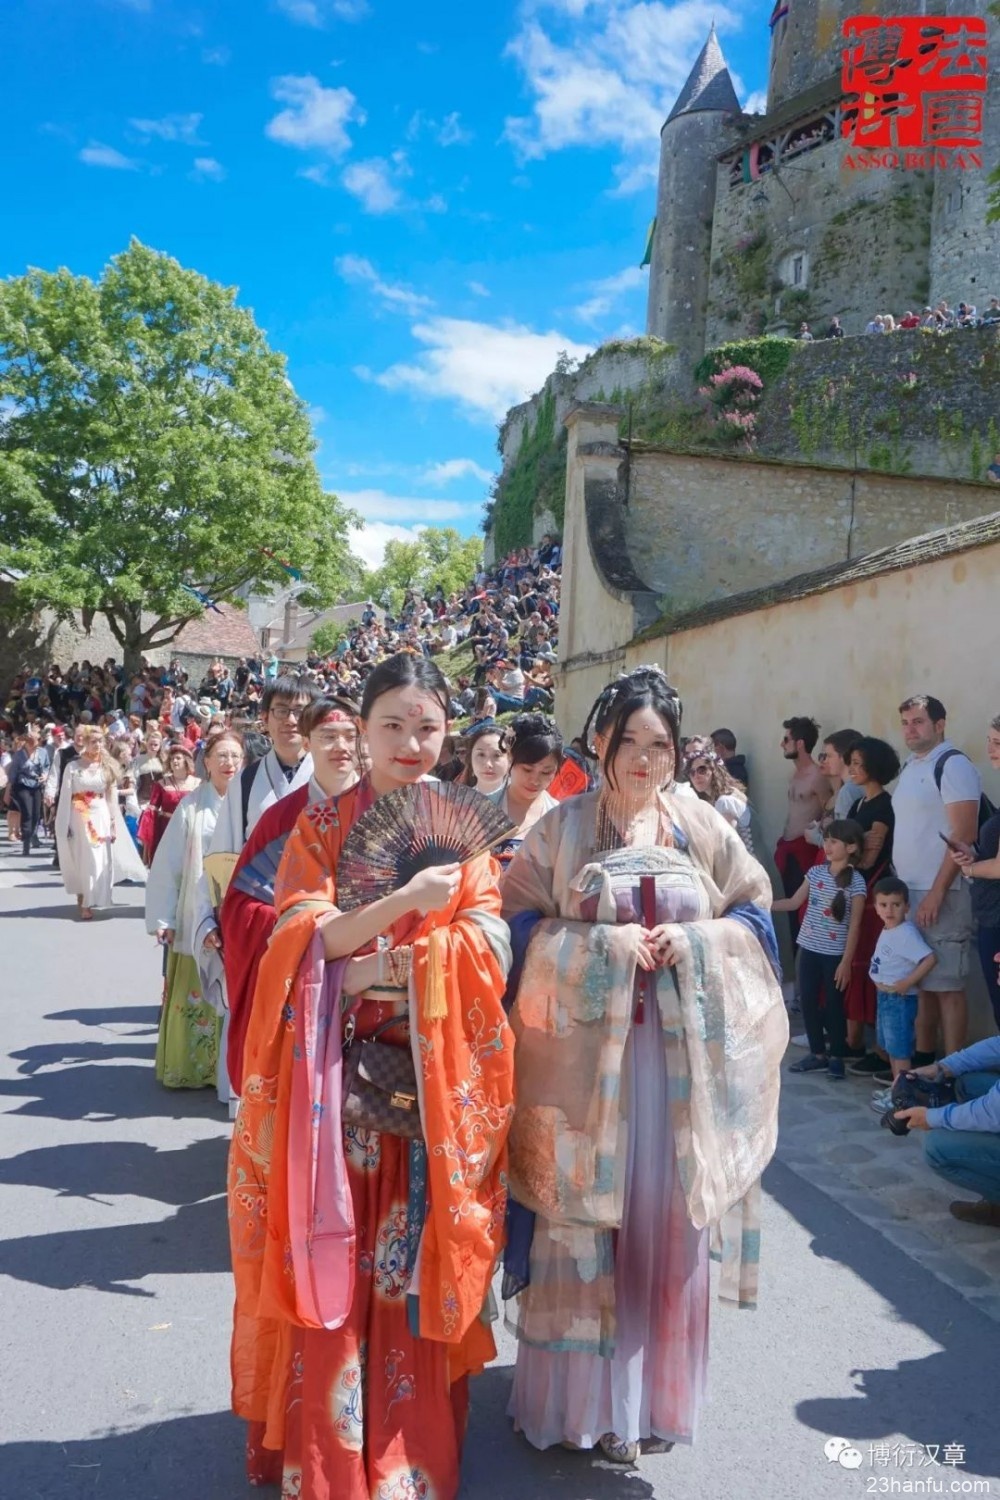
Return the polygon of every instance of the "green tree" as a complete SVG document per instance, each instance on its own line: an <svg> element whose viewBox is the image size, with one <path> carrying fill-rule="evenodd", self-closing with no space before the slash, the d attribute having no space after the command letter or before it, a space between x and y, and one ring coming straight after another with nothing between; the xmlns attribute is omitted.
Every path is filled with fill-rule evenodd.
<svg viewBox="0 0 1000 1500"><path fill-rule="evenodd" d="M302 601L315 606L335 601L350 570L349 525L357 518L322 488L313 458L315 445L305 406L288 381L284 357L269 348L250 311L237 306L235 293L134 240L94 281L62 269L52 273L34 270L0 284L0 561L14 572L20 604L104 613L131 670L144 650L166 643L211 600L233 600L246 587L259 593L287 582L290 571L306 580Z"/></svg>
<svg viewBox="0 0 1000 1500"><path fill-rule="evenodd" d="M335 622L329 622L318 627L310 638L310 647L321 657L328 657L333 654L342 639L352 631L358 624L358 620L352 620L343 625Z"/></svg>
<svg viewBox="0 0 1000 1500"><path fill-rule="evenodd" d="M416 541L406 542L393 539L387 543L382 566L369 577L369 595L385 605L398 611L407 590L414 589L426 593L441 587L446 595L461 590L472 580L482 563L482 536L463 538L455 528L422 528Z"/></svg>

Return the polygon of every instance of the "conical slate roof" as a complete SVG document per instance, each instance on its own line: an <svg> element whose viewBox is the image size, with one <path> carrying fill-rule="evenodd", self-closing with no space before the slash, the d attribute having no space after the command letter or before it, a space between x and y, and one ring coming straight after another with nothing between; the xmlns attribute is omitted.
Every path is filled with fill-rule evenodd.
<svg viewBox="0 0 1000 1500"><path fill-rule="evenodd" d="M705 111L740 112L741 107L717 38L713 21L709 35L667 119L667 124L681 114Z"/></svg>

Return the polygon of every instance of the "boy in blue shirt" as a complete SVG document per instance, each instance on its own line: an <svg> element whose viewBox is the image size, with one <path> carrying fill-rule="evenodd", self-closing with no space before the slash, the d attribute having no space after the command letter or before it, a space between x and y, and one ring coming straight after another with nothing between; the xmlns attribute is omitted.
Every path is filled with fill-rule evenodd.
<svg viewBox="0 0 1000 1500"><path fill-rule="evenodd" d="M875 911L884 925L869 966L869 975L877 991L877 1044L889 1057L893 1080L910 1069L915 1041L915 1030L920 984L937 962L936 956L914 923L908 920L909 890L906 883L896 877L885 877L874 886ZM872 1109L885 1114L891 1107L891 1087L873 1096Z"/></svg>

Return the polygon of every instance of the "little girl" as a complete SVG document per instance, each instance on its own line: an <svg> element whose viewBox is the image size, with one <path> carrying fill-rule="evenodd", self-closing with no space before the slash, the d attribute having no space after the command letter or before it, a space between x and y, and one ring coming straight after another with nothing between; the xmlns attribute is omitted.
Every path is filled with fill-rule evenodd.
<svg viewBox="0 0 1000 1500"><path fill-rule="evenodd" d="M846 1022L843 992L848 988L867 895L866 883L856 866L863 856L864 832L853 820L835 820L828 825L824 839L825 864L812 867L795 895L772 903L772 912L796 910L809 901L798 935L799 954L798 973L802 1012L811 1051L789 1069L798 1074L828 1069L829 1077L843 1080L845 1073ZM831 1042L828 1057L824 1032Z"/></svg>

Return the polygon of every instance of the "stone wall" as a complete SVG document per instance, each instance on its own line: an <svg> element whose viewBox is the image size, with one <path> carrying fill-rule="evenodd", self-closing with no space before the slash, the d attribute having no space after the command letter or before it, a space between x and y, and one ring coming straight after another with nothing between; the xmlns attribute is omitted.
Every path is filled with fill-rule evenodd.
<svg viewBox="0 0 1000 1500"><path fill-rule="evenodd" d="M918 330L797 344L785 373L766 390L759 408L757 450L761 455L823 461L846 466L872 466L958 478L981 478L1000 440L1000 327L996 326L931 335Z"/></svg>
<svg viewBox="0 0 1000 1500"><path fill-rule="evenodd" d="M930 273L932 306L945 296L952 306L965 299L983 310L992 294L1000 296L1000 224L986 222L990 191L989 173L1000 158L1000 23L993 14L988 0L963 0L960 14L986 17L989 31L989 72L984 101L982 141L982 169L938 173L933 206Z"/></svg>
<svg viewBox="0 0 1000 1500"><path fill-rule="evenodd" d="M899 476L868 471L854 474L790 463L765 463L648 450L634 454L625 534L628 550L649 586L664 596L664 609L669 613L864 554L936 528L979 516L997 503L996 491L983 484Z"/></svg>
<svg viewBox="0 0 1000 1500"><path fill-rule="evenodd" d="M861 333L874 313L890 312L897 318L908 309L922 310L930 289L929 257L932 174L918 171L852 171L844 166L844 142L836 140L809 151L780 174L780 182L773 175L729 188L729 162L719 163L714 216L706 339L707 348L754 331L797 332L801 321L810 321L814 334L825 329L831 315L838 315L847 333ZM791 260L802 254L804 278L800 289L791 285ZM763 240L765 252L749 259L744 246Z"/></svg>

